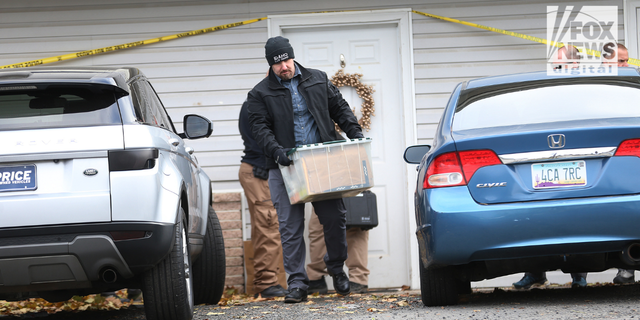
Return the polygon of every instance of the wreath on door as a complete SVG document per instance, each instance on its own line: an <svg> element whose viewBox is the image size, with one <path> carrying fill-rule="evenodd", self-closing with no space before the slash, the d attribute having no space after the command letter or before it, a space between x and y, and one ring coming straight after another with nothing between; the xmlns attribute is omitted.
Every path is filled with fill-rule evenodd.
<svg viewBox="0 0 640 320"><path fill-rule="evenodd" d="M359 124L368 131L370 130L371 121L371 117L375 115L374 100L371 93L376 92L371 85L366 85L359 81L362 75L357 73L351 74L345 74L343 69L339 69L330 79L335 86L339 88L345 86L353 87L356 91L359 97L363 99L361 106L361 111L362 115L358 120ZM336 130L341 131L337 124L335 124ZM355 115L355 108L352 108L352 111Z"/></svg>

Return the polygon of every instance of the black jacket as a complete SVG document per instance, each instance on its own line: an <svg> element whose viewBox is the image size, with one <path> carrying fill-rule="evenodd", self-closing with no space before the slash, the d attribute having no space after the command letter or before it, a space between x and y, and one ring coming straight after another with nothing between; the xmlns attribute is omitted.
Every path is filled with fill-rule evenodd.
<svg viewBox="0 0 640 320"><path fill-rule="evenodd" d="M248 109L248 104L246 100L242 106L240 111L238 123L240 131L244 146L244 154L242 157L241 162L244 162L250 164L255 167L259 167L264 169L266 164L266 160L261 147L257 144L254 138L251 130L251 126L249 122Z"/></svg>
<svg viewBox="0 0 640 320"><path fill-rule="evenodd" d="M272 156L278 148L295 148L295 143L292 100L290 91L278 82L276 76L270 68L269 75L254 87L248 94L249 114L253 135L257 142L262 147L267 159L267 168L278 168ZM301 76L298 87L299 92L303 95L309 110L318 126L322 142L333 141L343 139L336 133L333 121L346 133L348 138L353 138L362 133L362 129L348 104L343 98L339 90L329 80L325 72L313 69L306 69L296 62L296 68L300 68Z"/></svg>

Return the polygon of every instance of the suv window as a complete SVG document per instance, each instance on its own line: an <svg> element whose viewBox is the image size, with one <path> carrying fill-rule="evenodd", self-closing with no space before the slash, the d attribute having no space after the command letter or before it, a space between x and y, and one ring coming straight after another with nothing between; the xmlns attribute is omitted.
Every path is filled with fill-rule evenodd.
<svg viewBox="0 0 640 320"><path fill-rule="evenodd" d="M135 111L139 121L146 124L163 128L171 131L175 131L169 117L156 93L148 81L141 78L131 84Z"/></svg>
<svg viewBox="0 0 640 320"><path fill-rule="evenodd" d="M68 84L46 83L33 83L35 84L22 85L0 84L0 131L8 130L92 126L101 125L122 124L116 101L117 97L112 86L97 84Z"/></svg>

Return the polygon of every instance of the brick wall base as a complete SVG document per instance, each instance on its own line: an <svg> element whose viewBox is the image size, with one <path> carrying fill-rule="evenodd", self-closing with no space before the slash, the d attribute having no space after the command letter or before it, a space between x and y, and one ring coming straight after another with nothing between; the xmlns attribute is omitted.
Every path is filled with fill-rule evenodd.
<svg viewBox="0 0 640 320"><path fill-rule="evenodd" d="M213 207L220 221L223 232L225 246L226 262L226 274L225 287L230 287L235 289L240 293L246 292L245 288L244 267L243 238L242 227L242 216L241 193L213 193Z"/></svg>

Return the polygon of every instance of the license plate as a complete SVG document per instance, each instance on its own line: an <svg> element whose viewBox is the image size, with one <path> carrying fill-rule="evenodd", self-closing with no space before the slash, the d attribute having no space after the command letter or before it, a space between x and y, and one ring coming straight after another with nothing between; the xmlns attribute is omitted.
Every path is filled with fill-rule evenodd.
<svg viewBox="0 0 640 320"><path fill-rule="evenodd" d="M536 189L555 188L564 187L585 186L587 182L587 174L585 161L570 161L566 162L553 162L532 164L532 172L533 188Z"/></svg>
<svg viewBox="0 0 640 320"><path fill-rule="evenodd" d="M0 192L9 191L28 191L37 189L36 176L36 165L22 165L20 166L0 166Z"/></svg>

